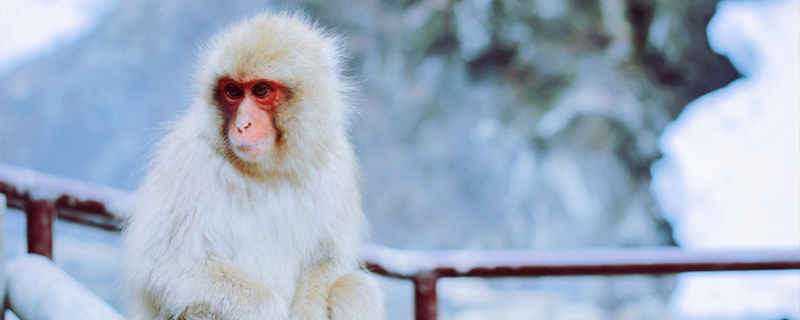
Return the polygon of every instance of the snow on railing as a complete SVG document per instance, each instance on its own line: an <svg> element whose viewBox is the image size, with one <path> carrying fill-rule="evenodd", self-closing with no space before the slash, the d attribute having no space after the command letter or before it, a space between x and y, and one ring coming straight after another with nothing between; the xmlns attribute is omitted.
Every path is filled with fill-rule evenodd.
<svg viewBox="0 0 800 320"><path fill-rule="evenodd" d="M414 285L415 307L415 320L436 320L437 306L436 287L437 279L447 277L519 277L660 274L688 272L768 270L800 269L800 255L798 249L745 251L686 251L675 247L638 249L582 250L548 252L536 251L445 251L424 252L400 250L371 245L364 248L362 255L369 270L383 276L411 280ZM26 211L28 218L28 234L29 252L52 257L52 217L114 231L120 231L126 208L132 200L128 193L4 165L0 169L0 192L6 195L9 207Z"/></svg>
<svg viewBox="0 0 800 320"><path fill-rule="evenodd" d="M17 258L10 262L5 270L8 281L6 290L8 294L8 303L11 310L22 320L73 320L77 319L94 320L124 320L122 316L104 301L59 268L50 260L40 255L28 254Z"/></svg>

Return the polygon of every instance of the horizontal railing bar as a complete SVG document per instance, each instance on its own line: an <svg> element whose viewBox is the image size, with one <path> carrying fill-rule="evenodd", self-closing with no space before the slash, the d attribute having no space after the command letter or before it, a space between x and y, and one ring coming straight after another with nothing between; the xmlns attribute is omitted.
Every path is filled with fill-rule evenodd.
<svg viewBox="0 0 800 320"><path fill-rule="evenodd" d="M366 261L381 261L380 265L372 264L368 266L375 273L395 278L410 279L420 274L432 273L439 277L520 277L565 276L619 275L649 274L653 275L688 272L733 271L777 270L800 269L800 248L752 250L685 250L673 247L610 249L587 249L567 251L500 251L406 252L373 246L365 250Z"/></svg>
<svg viewBox="0 0 800 320"><path fill-rule="evenodd" d="M445 251L427 252L398 250L379 246L368 246L362 251L369 270L381 275L402 279L417 279L421 277L517 277L607 275L662 274L689 272L773 270L800 269L800 248L753 250L685 250L673 247L661 248L590 249L568 251ZM126 203L131 198L128 193L5 165L0 167L0 185L2 193L6 194L9 207L23 210L33 200L44 198L53 202L60 219L115 231L121 228L124 216L106 209L108 203Z"/></svg>
<svg viewBox="0 0 800 320"><path fill-rule="evenodd" d="M119 212L124 208L117 208L118 205L127 205L131 198L130 193L115 189L87 183L82 181L61 177L11 165L3 164L0 167L0 181L15 187L37 199L56 199L62 195L70 195L75 198L80 199L89 199L110 206L117 215L124 215L124 212Z"/></svg>
<svg viewBox="0 0 800 320"><path fill-rule="evenodd" d="M94 185L74 180L54 176L30 170L3 164L0 168L0 192L6 195L8 207L24 211L33 200L44 199L51 201L55 208L57 217L62 220L68 221L116 232L121 230L123 222L122 207L129 203L131 196L127 193L113 189ZM107 203L119 208L114 214L106 208Z"/></svg>

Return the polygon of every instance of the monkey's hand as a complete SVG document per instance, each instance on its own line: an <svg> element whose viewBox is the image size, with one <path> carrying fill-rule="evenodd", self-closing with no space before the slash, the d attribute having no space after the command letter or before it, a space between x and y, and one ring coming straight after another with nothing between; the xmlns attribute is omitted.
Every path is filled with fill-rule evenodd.
<svg viewBox="0 0 800 320"><path fill-rule="evenodd" d="M381 320L385 319L385 313L383 305L383 297L376 280L366 273L361 271L352 271L337 279L330 287L327 298L329 314L331 320Z"/></svg>
<svg viewBox="0 0 800 320"><path fill-rule="evenodd" d="M197 304L186 308L177 318L179 320L215 320L238 319L251 319L284 320L288 318L286 308L281 301L275 301L273 300L257 306L244 306L240 309L232 309L225 312L217 307L213 307L203 304Z"/></svg>
<svg viewBox="0 0 800 320"><path fill-rule="evenodd" d="M327 298L329 289L335 277L332 267L327 263L321 263L315 267L301 274L298 280L296 292L291 308L290 315L290 320L325 320L329 319L328 312Z"/></svg>
<svg viewBox="0 0 800 320"><path fill-rule="evenodd" d="M291 310L291 320L321 320L325 319L340 320L380 320L385 318L382 297L377 282L364 272L358 271L352 271L344 275L337 276L331 268L321 265L301 276Z"/></svg>

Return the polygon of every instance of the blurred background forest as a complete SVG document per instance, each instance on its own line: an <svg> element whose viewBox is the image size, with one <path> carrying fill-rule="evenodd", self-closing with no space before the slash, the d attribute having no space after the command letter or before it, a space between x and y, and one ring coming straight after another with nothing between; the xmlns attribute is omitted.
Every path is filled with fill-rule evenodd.
<svg viewBox="0 0 800 320"><path fill-rule="evenodd" d="M260 11L304 10L324 27L344 36L350 77L358 83L359 118L351 132L363 169L364 207L371 224L372 243L403 249L519 249L548 250L599 247L681 246L699 248L800 247L800 96L800 9L797 0L749 1L593 0L522 0L282 1L247 0L208 2L189 0L1 0L0 11L0 162L128 191L136 189L146 155L160 132L160 126L180 113L192 98L192 73L200 46L218 29ZM527 319L800 318L800 276L795 272L736 278L679 276L520 280L444 280L440 294L441 319ZM410 285L385 280L391 319L410 319ZM104 293L116 308L125 309L114 286L107 283ZM768 303L747 301L755 287L765 292ZM116 256L97 258L114 268Z"/></svg>

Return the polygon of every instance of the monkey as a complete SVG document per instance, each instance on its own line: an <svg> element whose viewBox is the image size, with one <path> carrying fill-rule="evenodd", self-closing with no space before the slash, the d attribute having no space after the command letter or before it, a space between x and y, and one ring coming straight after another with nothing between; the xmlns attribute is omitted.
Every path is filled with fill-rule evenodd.
<svg viewBox="0 0 800 320"><path fill-rule="evenodd" d="M241 21L216 34L202 51L195 75L195 98L155 145L143 180L135 193L138 200L125 225L122 236L123 258L121 270L129 288L129 319L384 319L383 300L378 282L365 270L358 254L366 233L366 220L362 211L357 158L349 138L353 107L351 101L353 86L343 74L343 51L340 38L321 28L302 13L263 14Z"/></svg>

